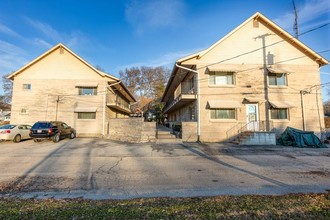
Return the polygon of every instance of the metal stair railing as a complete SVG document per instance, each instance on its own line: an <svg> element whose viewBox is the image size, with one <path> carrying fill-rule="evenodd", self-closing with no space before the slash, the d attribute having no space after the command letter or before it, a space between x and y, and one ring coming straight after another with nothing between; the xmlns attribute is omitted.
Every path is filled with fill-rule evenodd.
<svg viewBox="0 0 330 220"><path fill-rule="evenodd" d="M226 132L227 139L238 136L240 134L243 132L248 131L255 131L253 132L260 131L267 131L267 126L266 121L253 121L245 124L241 122L240 122L231 128ZM269 121L269 131L273 129L273 121Z"/></svg>

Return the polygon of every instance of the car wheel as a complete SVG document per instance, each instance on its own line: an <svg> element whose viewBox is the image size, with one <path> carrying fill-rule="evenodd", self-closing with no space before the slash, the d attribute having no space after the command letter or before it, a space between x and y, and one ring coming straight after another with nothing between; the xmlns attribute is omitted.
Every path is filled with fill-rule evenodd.
<svg viewBox="0 0 330 220"><path fill-rule="evenodd" d="M55 134L55 136L53 137L53 141L54 143L59 142L60 138L60 134L59 133Z"/></svg>
<svg viewBox="0 0 330 220"><path fill-rule="evenodd" d="M14 137L13 142L17 143L21 141L21 135L18 134Z"/></svg>
<svg viewBox="0 0 330 220"><path fill-rule="evenodd" d="M70 137L70 139L74 139L75 137L75 136L74 132L71 132Z"/></svg>

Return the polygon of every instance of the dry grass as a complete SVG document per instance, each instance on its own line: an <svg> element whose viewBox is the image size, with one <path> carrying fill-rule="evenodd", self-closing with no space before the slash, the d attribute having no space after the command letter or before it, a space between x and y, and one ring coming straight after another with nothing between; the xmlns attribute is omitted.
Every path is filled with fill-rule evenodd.
<svg viewBox="0 0 330 220"><path fill-rule="evenodd" d="M277 196L262 196L256 195L234 196L201 197L193 198L157 198L122 200L99 200L101 201L78 199L46 199L42 200L34 199L0 198L0 219L330 219L330 193L323 194L293 194Z"/></svg>

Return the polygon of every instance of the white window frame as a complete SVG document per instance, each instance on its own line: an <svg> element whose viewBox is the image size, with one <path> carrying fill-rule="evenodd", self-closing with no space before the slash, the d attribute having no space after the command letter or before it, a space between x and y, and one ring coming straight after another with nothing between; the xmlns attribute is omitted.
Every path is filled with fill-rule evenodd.
<svg viewBox="0 0 330 220"><path fill-rule="evenodd" d="M268 85L271 86L287 86L287 73L274 73L268 72ZM283 78L281 77L277 77L280 75L284 76L283 77L284 81L285 82L280 84L278 83L282 81L278 80L279 79ZM271 84L271 77L273 78L273 76L275 80L275 84Z"/></svg>
<svg viewBox="0 0 330 220"><path fill-rule="evenodd" d="M78 95L83 96L92 96L97 95L97 87L78 87ZM92 90L91 93L84 93L84 90Z"/></svg>
<svg viewBox="0 0 330 220"><path fill-rule="evenodd" d="M209 85L214 86L234 86L236 83L235 77L235 73L233 72L227 72L213 71L209 73ZM229 80L230 79L232 80Z"/></svg>

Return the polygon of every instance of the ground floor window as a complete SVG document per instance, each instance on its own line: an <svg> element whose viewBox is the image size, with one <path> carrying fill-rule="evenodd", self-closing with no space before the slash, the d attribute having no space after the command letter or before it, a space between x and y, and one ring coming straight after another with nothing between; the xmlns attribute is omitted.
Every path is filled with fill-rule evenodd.
<svg viewBox="0 0 330 220"><path fill-rule="evenodd" d="M192 107L189 107L189 117L190 121L194 121L195 119L195 109L192 105Z"/></svg>
<svg viewBox="0 0 330 220"><path fill-rule="evenodd" d="M213 119L236 119L236 111L233 107L233 109L211 109L210 112L210 118Z"/></svg>
<svg viewBox="0 0 330 220"><path fill-rule="evenodd" d="M96 119L96 112L78 112L78 119Z"/></svg>
<svg viewBox="0 0 330 220"><path fill-rule="evenodd" d="M288 119L288 109L286 108L275 108L270 110L271 114L271 119Z"/></svg>

